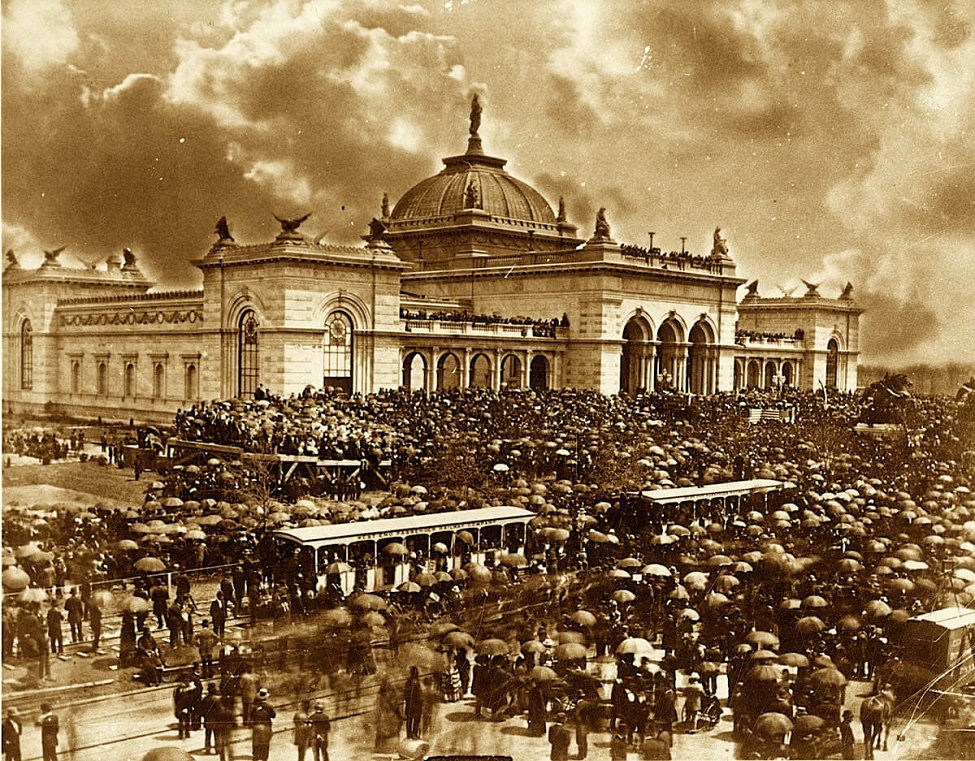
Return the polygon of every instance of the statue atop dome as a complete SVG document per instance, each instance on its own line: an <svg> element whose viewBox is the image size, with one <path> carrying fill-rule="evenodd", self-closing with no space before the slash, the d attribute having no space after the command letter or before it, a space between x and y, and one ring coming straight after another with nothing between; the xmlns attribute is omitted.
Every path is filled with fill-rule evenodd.
<svg viewBox="0 0 975 761"><path fill-rule="evenodd" d="M388 219L390 214L389 198L388 194L384 192L382 196L381 207L381 217L384 219Z"/></svg>
<svg viewBox="0 0 975 761"><path fill-rule="evenodd" d="M566 212L564 196L560 195L558 203L558 211L556 219L557 223L561 224L566 222Z"/></svg>
<svg viewBox="0 0 975 761"><path fill-rule="evenodd" d="M478 133L481 122L481 116L482 110L477 93L473 93L470 115L470 126L469 131L471 136L478 136Z"/></svg>

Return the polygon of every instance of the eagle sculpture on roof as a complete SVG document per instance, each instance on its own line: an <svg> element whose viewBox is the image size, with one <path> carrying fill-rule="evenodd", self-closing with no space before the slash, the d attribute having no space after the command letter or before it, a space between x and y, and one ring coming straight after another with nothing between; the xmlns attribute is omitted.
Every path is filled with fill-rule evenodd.
<svg viewBox="0 0 975 761"><path fill-rule="evenodd" d="M805 296L818 296L818 288L820 284L814 284L804 280L800 279L802 283L806 286L807 290Z"/></svg>
<svg viewBox="0 0 975 761"><path fill-rule="evenodd" d="M286 219L279 217L275 214L273 215L277 221L281 224L282 231L287 232L292 232L297 230L303 222L307 220L311 216L312 212L310 212L300 217L290 219Z"/></svg>

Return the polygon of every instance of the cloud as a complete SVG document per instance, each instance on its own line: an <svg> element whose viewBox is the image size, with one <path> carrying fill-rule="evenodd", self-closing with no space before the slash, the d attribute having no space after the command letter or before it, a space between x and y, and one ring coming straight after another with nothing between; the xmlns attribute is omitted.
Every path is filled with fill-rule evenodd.
<svg viewBox="0 0 975 761"><path fill-rule="evenodd" d="M975 175L975 7L965 2L846 0L798 4L784 0L661 0L653 3L532 0L390 3L383 0L189 0L127 5L91 0L9 0L3 18L4 238L51 247L65 243L92 260L131 245L152 275L173 286L199 280L190 262L208 249L215 219L227 214L239 241L269 240L278 229L271 215L313 212L315 225L336 242L357 242L386 191L392 200L440 168L439 158L464 150L470 91L479 90L485 107L481 131L486 152L507 158L509 172L537 186L554 207L561 193L582 236L589 234L595 209L605 205L615 239L645 244L652 228L656 246L706 252L714 226L722 226L742 276L768 283L824 278L837 290L849 279L864 306L864 360L975 353L962 325L973 258ZM36 51L27 46L42 15L52 26Z"/></svg>
<svg viewBox="0 0 975 761"><path fill-rule="evenodd" d="M79 36L73 24L72 15L61 0L11 0L5 6L3 17L2 39L3 47L16 57L28 78L32 80L53 68L64 66L71 58L79 47Z"/></svg>

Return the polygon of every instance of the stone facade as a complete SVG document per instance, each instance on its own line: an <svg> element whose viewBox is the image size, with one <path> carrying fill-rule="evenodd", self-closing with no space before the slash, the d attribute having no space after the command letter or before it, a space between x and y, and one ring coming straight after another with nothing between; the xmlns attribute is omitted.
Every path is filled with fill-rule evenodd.
<svg viewBox="0 0 975 761"><path fill-rule="evenodd" d="M55 251L38 270L23 270L11 254L3 278L4 403L7 409L40 411L52 407L74 415L162 421L197 401L252 395L259 385L283 395L325 385L358 394L399 387L430 390L469 387L591 388L609 394L668 388L697 394L784 382L810 389L825 381L846 390L856 387L859 310L850 298L763 299L751 294L739 305L735 294L742 282L718 230L710 256L623 247L613 240L602 209L590 240L579 239L560 202L556 213L536 190L504 172L505 160L484 155L473 124L467 154L446 159L444 171L410 189L391 212L386 201L363 246L338 246L311 241L298 230L302 220L281 220L282 232L271 242L243 246L232 238L224 219L217 226L219 240L195 264L203 274L201 291L160 292L143 276L130 252L97 268L74 269L59 265Z"/></svg>

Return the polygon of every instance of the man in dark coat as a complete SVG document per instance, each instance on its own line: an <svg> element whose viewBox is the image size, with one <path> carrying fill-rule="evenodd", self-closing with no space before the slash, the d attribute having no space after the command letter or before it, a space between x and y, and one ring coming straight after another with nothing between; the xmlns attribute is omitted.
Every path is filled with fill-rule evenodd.
<svg viewBox="0 0 975 761"><path fill-rule="evenodd" d="M79 642L83 639L82 632L82 624L84 612L84 604L78 594L78 589L74 587L65 603L65 610L73 644Z"/></svg>
<svg viewBox="0 0 975 761"><path fill-rule="evenodd" d="M252 753L254 761L268 761L270 741L273 733L272 722L276 715L276 711L268 702L269 694L267 689L261 688L258 693L250 712L250 722L252 729Z"/></svg>
<svg viewBox="0 0 975 761"><path fill-rule="evenodd" d="M222 640L225 630L225 624L227 616L227 609L222 590L218 591L214 600L211 604L209 610L210 618L213 624L213 632Z"/></svg>
<svg viewBox="0 0 975 761"><path fill-rule="evenodd" d="M35 723L41 728L41 737L42 757L43 761L57 761L57 757L59 722L57 715L53 713L52 706L45 702L40 705L41 714Z"/></svg>
<svg viewBox="0 0 975 761"><path fill-rule="evenodd" d="M50 642L51 653L63 655L64 650L63 645L63 634L62 625L64 617L56 603L52 604L46 615L48 638Z"/></svg>
<svg viewBox="0 0 975 761"><path fill-rule="evenodd" d="M204 752L208 754L215 745L215 733L220 711L220 697L215 683L210 683L207 688L207 693L201 698L199 709L204 732Z"/></svg>
<svg viewBox="0 0 975 761"><path fill-rule="evenodd" d="M17 710L14 708L9 708L2 725L2 745L5 761L21 761L21 748L20 741L23 729Z"/></svg>
<svg viewBox="0 0 975 761"><path fill-rule="evenodd" d="M550 757L551 761L568 761L569 757L569 748L571 740L571 736L564 724L566 717L564 713L559 713L554 724L548 729L548 740L551 746L551 750Z"/></svg>
<svg viewBox="0 0 975 761"><path fill-rule="evenodd" d="M406 732L408 739L419 739L423 705L422 696L422 687L416 666L412 666L404 691Z"/></svg>
<svg viewBox="0 0 975 761"><path fill-rule="evenodd" d="M311 747L314 749L314 761L329 761L328 749L329 739L329 735L331 728L331 722L329 717L325 711L323 703L316 701L312 712L309 717L309 722L313 730L312 743Z"/></svg>

